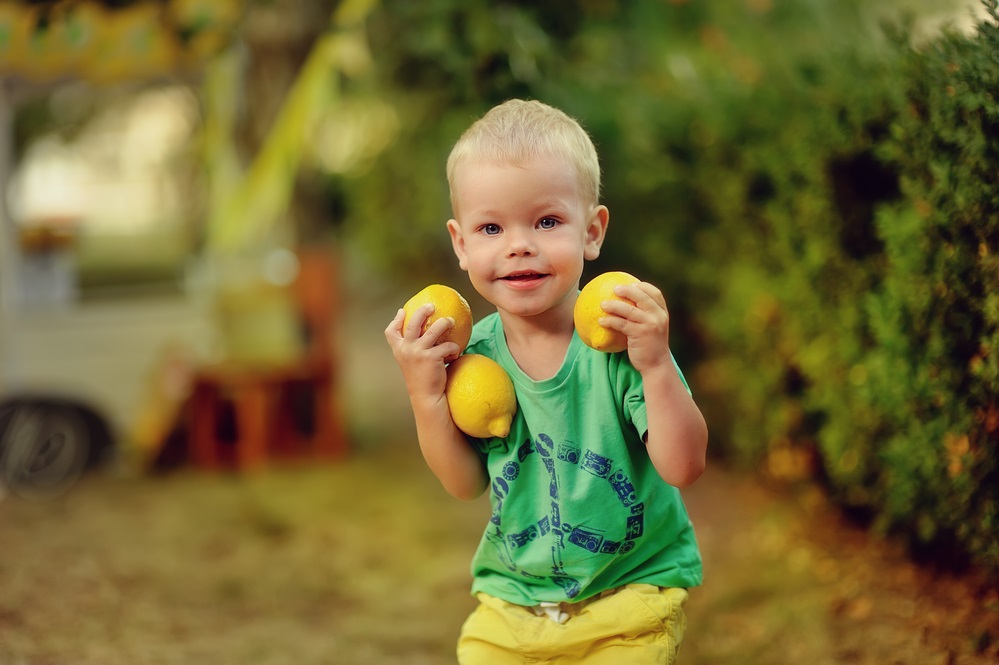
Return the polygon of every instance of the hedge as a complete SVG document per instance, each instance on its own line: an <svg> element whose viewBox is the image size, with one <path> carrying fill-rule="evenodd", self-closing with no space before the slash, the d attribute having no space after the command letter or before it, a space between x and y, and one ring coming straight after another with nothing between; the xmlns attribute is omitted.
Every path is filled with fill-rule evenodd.
<svg viewBox="0 0 999 665"><path fill-rule="evenodd" d="M893 30L880 57L846 64L840 59L807 63L808 81L794 89L759 90L743 101L745 112L729 136L698 148L688 182L700 219L686 263L691 274L686 311L692 315L704 359L693 381L707 392L709 415L722 449L780 479L816 478L849 513L883 532L902 535L918 553L948 565L976 564L999 573L999 187L999 18L994 0L985 3L989 16L972 36L949 30L929 44L912 47L906 29Z"/></svg>

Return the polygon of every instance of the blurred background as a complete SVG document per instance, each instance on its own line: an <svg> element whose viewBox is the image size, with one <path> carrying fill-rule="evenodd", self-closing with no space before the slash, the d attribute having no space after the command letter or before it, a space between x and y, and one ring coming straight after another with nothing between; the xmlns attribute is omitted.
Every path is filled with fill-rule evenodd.
<svg viewBox="0 0 999 665"><path fill-rule="evenodd" d="M406 394L381 332L402 302L429 282L449 283L470 299L476 319L488 312L456 265L443 223L451 215L443 163L460 132L491 106L512 97L541 99L575 116L597 143L611 223L605 251L583 276L622 268L662 287L670 305L674 352L710 425L713 468L687 496L713 578L692 615L688 663L978 663L999 655L999 189L999 31L995 0L575 0L570 2L345 0L9 0L0 11L0 663L453 662L453 640L469 605L467 567L488 507L447 500L415 454Z"/></svg>

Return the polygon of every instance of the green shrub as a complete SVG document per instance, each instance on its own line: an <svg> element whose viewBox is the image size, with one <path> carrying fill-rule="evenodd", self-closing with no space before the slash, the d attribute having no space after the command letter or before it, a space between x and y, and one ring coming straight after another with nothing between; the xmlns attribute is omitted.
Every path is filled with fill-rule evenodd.
<svg viewBox="0 0 999 665"><path fill-rule="evenodd" d="M991 18L971 36L950 32L920 49L910 47L903 30L877 60L811 62L806 86L770 91L784 100L787 110L775 123L746 112L741 126L727 141L700 152L692 180L706 226L696 233L696 285L705 356L696 378L708 392L715 423L728 423L720 438L727 451L780 476L817 476L844 507L882 529L905 535L917 550L960 564L970 559L999 572L999 347L999 191L994 183L999 164L999 45L995 2L987 2ZM776 106L754 96L752 106L772 112Z"/></svg>
<svg viewBox="0 0 999 665"><path fill-rule="evenodd" d="M907 84L897 102L897 115L878 153L900 176L904 200L878 211L878 232L884 243L887 262L882 281L864 302L875 344L864 360L870 377L870 404L884 414L887 425L880 455L885 467L878 491L884 496L880 518L885 525L915 533L925 543L956 541L978 559L999 571L999 299L999 189L996 184L999 161L999 28L995 2L990 3L992 23L983 23L973 39L951 33L906 60L902 75Z"/></svg>

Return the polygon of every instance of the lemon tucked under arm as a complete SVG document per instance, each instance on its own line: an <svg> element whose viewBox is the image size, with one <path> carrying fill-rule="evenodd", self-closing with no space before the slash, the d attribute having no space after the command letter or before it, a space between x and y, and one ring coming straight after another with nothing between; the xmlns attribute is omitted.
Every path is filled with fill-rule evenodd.
<svg viewBox="0 0 999 665"><path fill-rule="evenodd" d="M625 350L627 346L627 338L623 333L603 327L599 323L599 319L607 315L601 306L601 302L609 300L619 300L631 303L628 299L617 296L613 291L616 286L636 283L641 280L625 272L613 271L601 274L595 277L582 288L574 307L574 323L581 340L589 346L600 351L611 353Z"/></svg>
<svg viewBox="0 0 999 665"><path fill-rule="evenodd" d="M420 334L425 333L428 327L440 318L451 317L455 322L454 327L442 336L437 343L448 342L455 342L459 347L458 352L445 360L452 360L462 353L468 344L471 335L473 320L469 304L463 296L453 288L439 284L433 284L423 289L407 301L403 308L405 312L403 327L407 326L413 313L425 304L432 304L436 307L424 324Z"/></svg>
<svg viewBox="0 0 999 665"><path fill-rule="evenodd" d="M497 363L488 357L478 354L464 354L448 366L445 393L453 423L467 435L478 438L506 437L509 433L513 417L517 408L514 386L506 371Z"/></svg>

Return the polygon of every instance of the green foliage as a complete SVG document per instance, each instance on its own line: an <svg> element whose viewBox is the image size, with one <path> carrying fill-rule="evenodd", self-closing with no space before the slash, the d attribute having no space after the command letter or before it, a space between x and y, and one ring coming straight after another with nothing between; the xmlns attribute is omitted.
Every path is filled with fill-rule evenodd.
<svg viewBox="0 0 999 665"><path fill-rule="evenodd" d="M866 360L872 368L871 404L883 413L887 426L881 454L885 465L881 491L886 500L881 518L889 525L915 531L924 541L956 540L994 568L999 568L999 469L999 321L996 304L999 291L999 195L994 183L999 160L999 66L999 28L995 2L990 3L992 21L981 25L975 38L949 34L906 61L903 72L906 83L888 139L880 146L883 157L899 174L904 200L879 212L878 227L888 261L880 286L865 301L875 343ZM888 390L900 378L908 390Z"/></svg>
<svg viewBox="0 0 999 665"><path fill-rule="evenodd" d="M605 263L633 262L632 254L657 251L640 239L665 233L661 245L672 247L686 238L684 223L698 214L684 190L690 166L703 144L731 140L732 118L741 118L749 93L768 90L774 79L799 77L800 58L817 58L828 42L841 43L843 34L868 35L872 30L855 22L843 27L864 3L856 0L836 4L834 9L806 1L776 3L723 0L711 3L613 2L503 2L440 0L419 3L385 0L370 21L369 34L378 70L378 93L394 102L402 121L400 137L371 171L354 177L347 188L350 229L386 268L404 276L425 268L451 253L441 226L450 214L444 174L445 156L463 128L493 105L514 96L543 99L578 117L594 137L604 165L606 197L616 221ZM385 240L416 233L416 242L389 243ZM781 102L771 94L767 114ZM797 48L801 57L787 58Z"/></svg>
<svg viewBox="0 0 999 665"><path fill-rule="evenodd" d="M695 232L698 274L694 289L710 304L697 317L707 331L706 358L698 377L729 424L721 439L737 456L775 471L773 462L790 450L813 463L811 469L776 469L784 475L811 471L844 506L882 529L906 535L917 550L954 565L971 560L999 572L999 471L999 384L997 380L999 195L994 185L999 156L999 67L995 4L990 2L991 17L973 37L949 32L918 51L909 46L904 31L874 59L813 61L806 86L768 91L786 101L787 112L776 123L747 114L731 139L700 152L691 182L699 193L707 225ZM754 97L752 107L772 111L777 107Z"/></svg>
<svg viewBox="0 0 999 665"><path fill-rule="evenodd" d="M999 249L999 193L994 184L999 158L999 34L994 0L982 3L991 13L972 36L950 31L916 48L910 26L882 30L868 3L791 1L498 3L437 0L420 4L388 0L370 25L381 84L404 118L399 140L372 170L344 186L354 231L395 274L437 275L454 264L443 223L450 213L443 165L451 144L474 117L508 96L541 98L580 118L597 143L604 171L604 199L611 211L611 227L602 256L588 271L625 268L659 285L668 296L678 356L711 423L714 450L780 478L816 478L845 509L881 529L905 535L919 550L999 571Z"/></svg>

